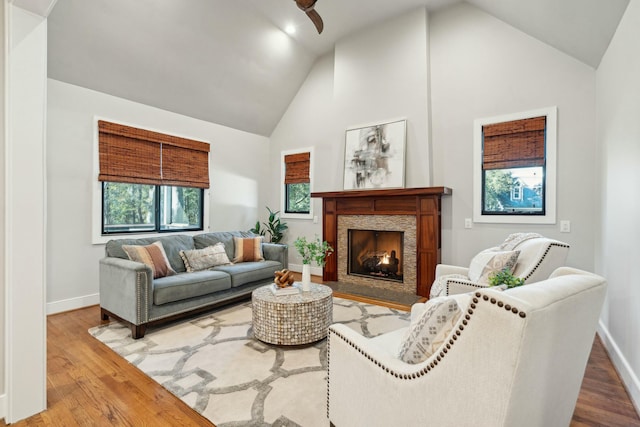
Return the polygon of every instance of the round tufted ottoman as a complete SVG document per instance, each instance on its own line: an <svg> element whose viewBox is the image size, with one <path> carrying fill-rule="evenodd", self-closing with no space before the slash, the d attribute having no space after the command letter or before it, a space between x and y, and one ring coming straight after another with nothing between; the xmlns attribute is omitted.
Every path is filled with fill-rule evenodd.
<svg viewBox="0 0 640 427"><path fill-rule="evenodd" d="M274 295L267 285L252 292L253 335L258 339L271 344L286 345L295 345L311 343L327 337L328 328L332 321L332 310L333 306L332 291L328 286L312 283L309 291L291 295Z"/></svg>

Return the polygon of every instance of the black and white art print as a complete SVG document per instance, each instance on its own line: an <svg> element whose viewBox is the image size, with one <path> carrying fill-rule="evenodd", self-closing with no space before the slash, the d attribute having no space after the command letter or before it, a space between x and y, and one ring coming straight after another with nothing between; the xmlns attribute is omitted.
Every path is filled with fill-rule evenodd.
<svg viewBox="0 0 640 427"><path fill-rule="evenodd" d="M352 190L394 188L404 188L405 149L406 143L406 120L397 121L347 130L345 140L344 190Z"/></svg>

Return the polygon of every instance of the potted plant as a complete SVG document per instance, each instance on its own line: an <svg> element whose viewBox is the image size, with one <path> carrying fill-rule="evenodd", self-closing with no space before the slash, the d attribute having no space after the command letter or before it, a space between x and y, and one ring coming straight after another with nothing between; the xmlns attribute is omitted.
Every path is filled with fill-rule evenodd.
<svg viewBox="0 0 640 427"><path fill-rule="evenodd" d="M249 230L255 234L265 236L266 232L269 232L270 236L270 243L280 243L284 236L284 232L289 228L286 223L281 221L279 217L279 211L272 211L269 207L265 207L269 212L268 222L263 223L266 228L261 228L261 225L259 221L257 221L255 227Z"/></svg>
<svg viewBox="0 0 640 427"><path fill-rule="evenodd" d="M334 251L332 247L325 241L321 241L319 237L316 235L314 240L309 241L304 237L298 237L294 242L295 247L301 256L303 261L302 282L302 290L304 291L309 289L310 279L310 267L312 262L314 262L319 266L323 267L325 265L326 257Z"/></svg>

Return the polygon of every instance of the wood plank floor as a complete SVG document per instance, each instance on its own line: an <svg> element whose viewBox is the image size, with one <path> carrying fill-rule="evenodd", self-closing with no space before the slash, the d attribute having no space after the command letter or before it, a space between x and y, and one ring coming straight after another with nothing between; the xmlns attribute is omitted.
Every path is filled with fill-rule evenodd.
<svg viewBox="0 0 640 427"><path fill-rule="evenodd" d="M48 410L12 425L16 427L35 426L100 426L104 425L123 426L212 426L209 422L163 388L88 334L86 330L100 323L99 308L95 306L49 316L47 321L48 327L48 384L47 388ZM571 427L594 426L623 427L640 426L640 420L600 341L596 337L592 351ZM7 425L0 419L0 427Z"/></svg>

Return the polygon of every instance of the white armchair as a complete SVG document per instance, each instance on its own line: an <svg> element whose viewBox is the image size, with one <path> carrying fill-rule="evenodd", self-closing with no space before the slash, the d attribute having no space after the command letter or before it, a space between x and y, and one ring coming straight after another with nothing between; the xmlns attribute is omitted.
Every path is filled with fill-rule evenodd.
<svg viewBox="0 0 640 427"><path fill-rule="evenodd" d="M398 358L398 351L406 328L368 339L341 323L330 326L328 341L328 417L333 427L415 426L555 426L568 426L574 410L605 295L606 282L602 277L572 268L564 267L555 271L549 279L502 292L493 288L481 289L469 294L452 296L461 306L462 314L441 347L423 363L406 364ZM425 304L417 304L412 311L412 316L418 316L424 309Z"/></svg>
<svg viewBox="0 0 640 427"><path fill-rule="evenodd" d="M520 251L513 275L524 279L526 284L544 280L556 269L565 265L570 246L566 243L556 240L537 235L521 233L517 233L510 236L501 246ZM435 280L430 293L430 297L446 295L451 295L470 292L477 289L487 287L487 284L471 281L468 276L469 268L465 267L440 264L436 266ZM517 239L519 236L528 238Z"/></svg>

